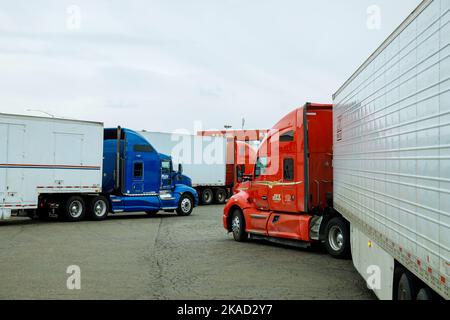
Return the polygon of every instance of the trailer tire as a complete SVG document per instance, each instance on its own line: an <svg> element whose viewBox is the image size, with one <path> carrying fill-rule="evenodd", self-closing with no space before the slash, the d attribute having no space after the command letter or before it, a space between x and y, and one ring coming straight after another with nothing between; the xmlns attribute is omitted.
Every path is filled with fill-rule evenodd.
<svg viewBox="0 0 450 320"><path fill-rule="evenodd" d="M417 291L414 276L407 271L405 271L401 274L398 285L397 300L413 300L417 298Z"/></svg>
<svg viewBox="0 0 450 320"><path fill-rule="evenodd" d="M435 295L433 291L429 288L427 287L425 287L420 289L417 295L416 300L434 300Z"/></svg>
<svg viewBox="0 0 450 320"><path fill-rule="evenodd" d="M89 214L91 219L94 220L98 221L103 220L107 218L109 212L109 208L108 201L105 197L101 196L95 196L97 197L93 197L90 199Z"/></svg>
<svg viewBox="0 0 450 320"><path fill-rule="evenodd" d="M226 202L227 196L227 191L224 189L220 188L215 191L215 202L218 204L224 204Z"/></svg>
<svg viewBox="0 0 450 320"><path fill-rule="evenodd" d="M157 210L147 210L149 211L145 211L148 216L153 217L157 215L159 211Z"/></svg>
<svg viewBox="0 0 450 320"><path fill-rule="evenodd" d="M180 216L187 216L191 215L192 212L194 207L194 202L193 197L187 194L183 194L180 199L179 202L178 207L176 210L177 214Z"/></svg>
<svg viewBox="0 0 450 320"><path fill-rule="evenodd" d="M339 259L347 259L350 255L350 235L348 222L341 217L332 218L327 224L325 236L326 235L325 241L327 252L333 257Z"/></svg>
<svg viewBox="0 0 450 320"><path fill-rule="evenodd" d="M77 196L73 196L66 199L62 200L59 210L62 219L69 222L76 222L81 220L84 218L86 211L85 202L81 197Z"/></svg>
<svg viewBox="0 0 450 320"><path fill-rule="evenodd" d="M238 242L244 242L248 240L248 233L244 230L246 230L246 227L245 218L242 213L239 209L235 209L231 217L231 227L233 235L234 240Z"/></svg>
<svg viewBox="0 0 450 320"><path fill-rule="evenodd" d="M213 193L211 189L207 188L208 189L203 189L201 193L202 204L205 205L211 205L214 199Z"/></svg>

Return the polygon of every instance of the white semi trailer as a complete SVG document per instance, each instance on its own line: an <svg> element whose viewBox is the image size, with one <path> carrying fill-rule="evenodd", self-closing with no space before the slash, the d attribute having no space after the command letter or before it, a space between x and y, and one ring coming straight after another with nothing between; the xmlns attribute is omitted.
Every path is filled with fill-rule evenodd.
<svg viewBox="0 0 450 320"><path fill-rule="evenodd" d="M215 137L172 133L141 131L140 134L148 140L152 142L152 144L158 151L171 156L174 165L182 164L184 173L192 179L192 186L196 189L200 196L201 203L207 205L215 202L221 204L225 202L233 185L233 175L228 173L227 164L233 166L232 159L227 159L227 139L224 137Z"/></svg>
<svg viewBox="0 0 450 320"><path fill-rule="evenodd" d="M39 213L40 206L59 208L65 219L74 221L81 219L85 212L84 206L89 207L101 191L102 185L103 137L103 123L17 115L0 114L0 219L8 219L12 213ZM48 210L43 210L41 214L47 214Z"/></svg>
<svg viewBox="0 0 450 320"><path fill-rule="evenodd" d="M351 223L351 242L353 261L357 270L369 283L380 299L429 299L439 296L449 300L450 266L450 0L425 0L418 7L334 95L334 207Z"/></svg>

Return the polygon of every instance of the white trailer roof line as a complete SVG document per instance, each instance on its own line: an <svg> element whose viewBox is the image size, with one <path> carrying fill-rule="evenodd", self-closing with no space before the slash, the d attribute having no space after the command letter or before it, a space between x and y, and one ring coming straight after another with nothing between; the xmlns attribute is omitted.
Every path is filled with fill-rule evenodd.
<svg viewBox="0 0 450 320"><path fill-rule="evenodd" d="M103 122L93 121L83 120L64 118L52 117L36 116L30 115L14 114L4 113L0 113L0 117L2 116L18 118L30 118L34 119L51 120L63 121L79 123L88 123L102 125L103 127Z"/></svg>
<svg viewBox="0 0 450 320"><path fill-rule="evenodd" d="M400 33L413 21L415 20L417 16L431 4L433 0L423 0L421 4L412 12L394 32L382 43L374 53L370 56L342 86L333 94L333 98L346 88L348 84L352 82L376 57L394 40L395 40Z"/></svg>

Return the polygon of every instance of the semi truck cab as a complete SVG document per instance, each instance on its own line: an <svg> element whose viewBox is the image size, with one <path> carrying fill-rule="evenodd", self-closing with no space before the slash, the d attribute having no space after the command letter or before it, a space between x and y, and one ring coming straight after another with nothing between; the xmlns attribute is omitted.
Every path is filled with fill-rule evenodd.
<svg viewBox="0 0 450 320"><path fill-rule="evenodd" d="M181 172L174 172L171 157L157 152L149 142L139 134L131 130L120 128L105 129L104 134L103 186L103 194L108 195L110 211L114 213L145 211L151 216L161 210L168 211L176 211L180 215L189 215L198 203L198 194L189 184L183 184L178 182L189 183L189 178L183 176Z"/></svg>
<svg viewBox="0 0 450 320"><path fill-rule="evenodd" d="M236 241L244 241L249 238L261 238L271 241L284 243L307 248L312 242L325 241L329 253L337 257L343 257L349 254L349 231L347 223L332 207L333 182L332 154L333 138L332 105L307 103L306 105L291 112L276 124L261 144L258 150L256 163L251 180L239 184L238 191L225 205L223 220L225 229L232 233Z"/></svg>

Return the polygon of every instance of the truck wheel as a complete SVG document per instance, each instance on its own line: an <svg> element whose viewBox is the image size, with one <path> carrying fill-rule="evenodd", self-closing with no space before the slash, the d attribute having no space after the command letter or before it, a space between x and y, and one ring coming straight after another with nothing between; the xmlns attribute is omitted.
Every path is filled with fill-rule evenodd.
<svg viewBox="0 0 450 320"><path fill-rule="evenodd" d="M178 215L183 216L188 216L192 213L194 206L194 202L191 196L185 194L181 196L177 210L176 210Z"/></svg>
<svg viewBox="0 0 450 320"><path fill-rule="evenodd" d="M413 276L408 272L403 272L403 273L400 278L398 285L397 300L414 300L417 296L416 292L416 287Z"/></svg>
<svg viewBox="0 0 450 320"><path fill-rule="evenodd" d="M145 211L147 215L152 217L157 215L159 211L157 210L148 210L150 211Z"/></svg>
<svg viewBox="0 0 450 320"><path fill-rule="evenodd" d="M201 193L202 200L202 204L204 205L208 205L212 204L213 200L213 193L211 189L204 189Z"/></svg>
<svg viewBox="0 0 450 320"><path fill-rule="evenodd" d="M215 195L215 202L218 204L224 204L226 202L227 194L226 190L221 188L220 188L216 190Z"/></svg>
<svg viewBox="0 0 450 320"><path fill-rule="evenodd" d="M74 222L79 221L83 219L85 215L85 203L81 197L77 196L73 196L62 202L62 205L59 211L60 212L63 219L70 222Z"/></svg>
<svg viewBox="0 0 450 320"><path fill-rule="evenodd" d="M341 217L337 217L330 220L327 225L326 230L326 248L329 254L334 257L340 259L348 258L350 254L350 236L348 223Z"/></svg>
<svg viewBox="0 0 450 320"><path fill-rule="evenodd" d="M106 198L102 196L97 196L99 197L93 197L90 201L90 206L89 210L90 218L97 221L106 219L108 215L109 209L108 202Z"/></svg>
<svg viewBox="0 0 450 320"><path fill-rule="evenodd" d="M244 242L248 240L248 234L249 233L245 232L246 228L245 218L240 210L237 209L233 212L231 220L231 225L233 236L235 241L242 242Z"/></svg>
<svg viewBox="0 0 450 320"><path fill-rule="evenodd" d="M426 287L427 288L424 288L420 289L417 295L416 300L434 300L434 294L432 290L431 289Z"/></svg>

